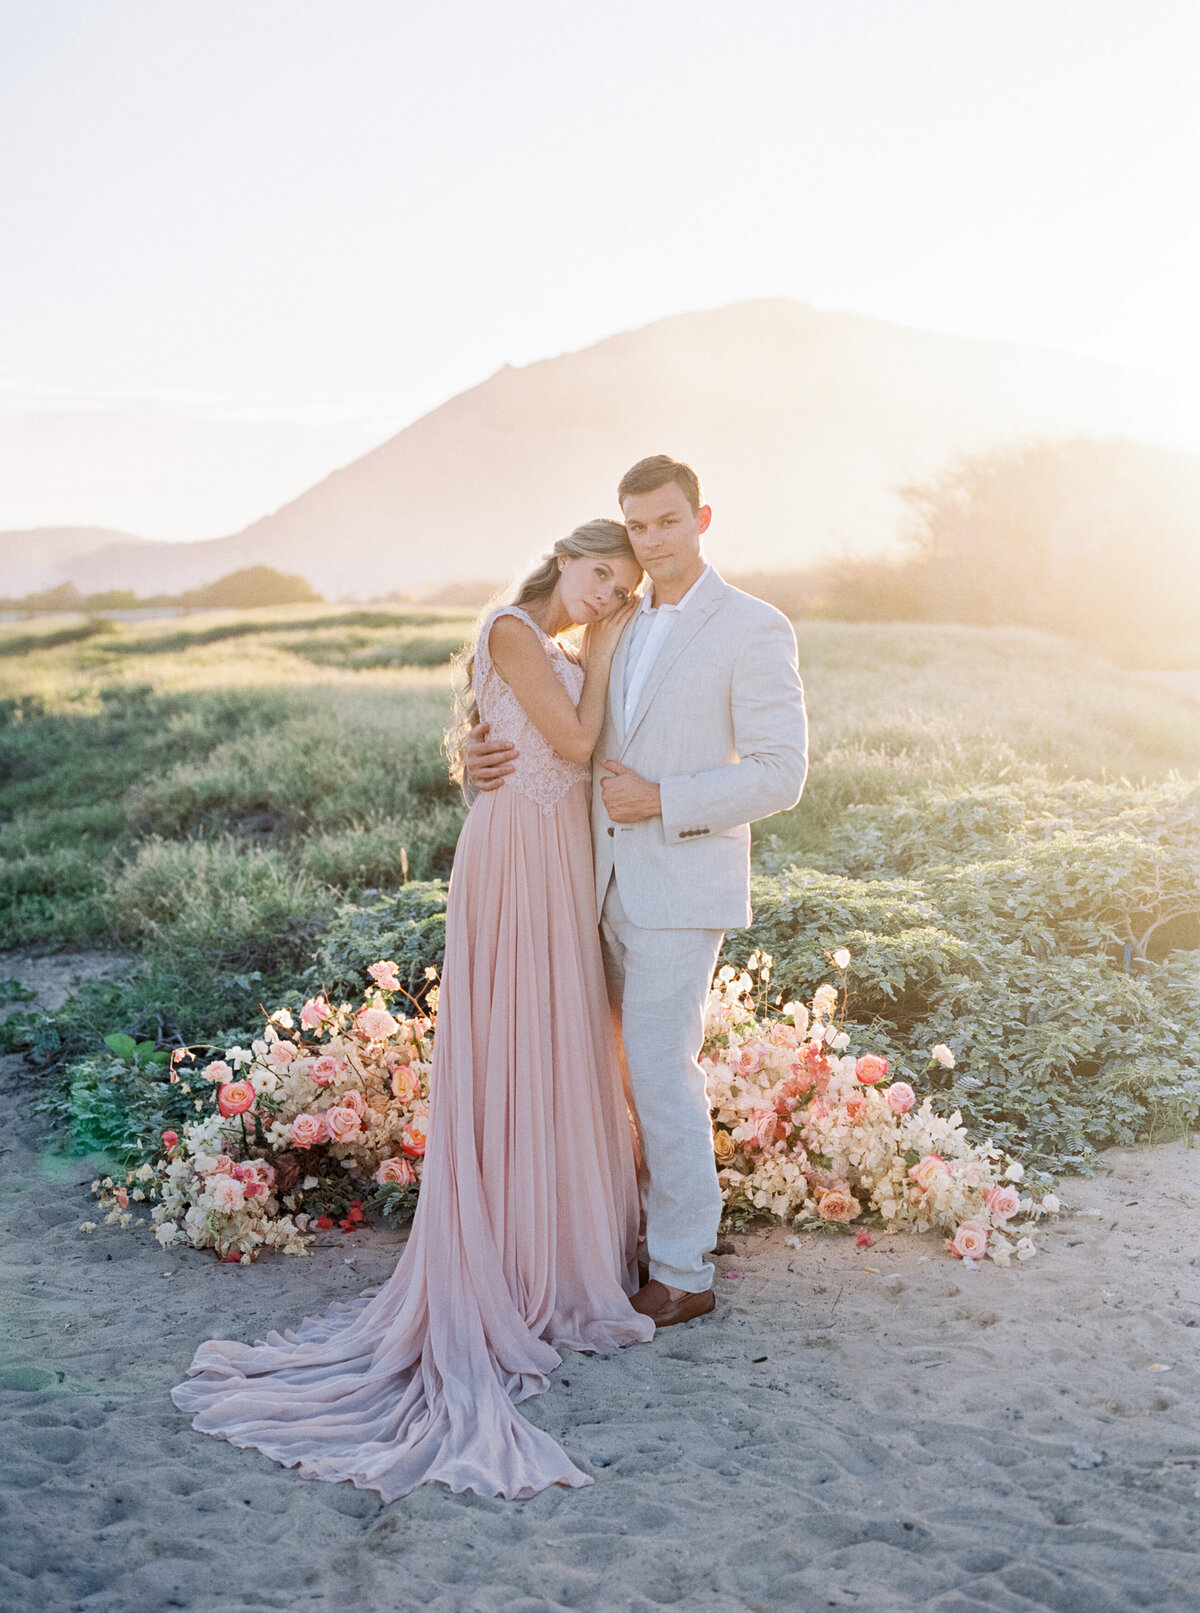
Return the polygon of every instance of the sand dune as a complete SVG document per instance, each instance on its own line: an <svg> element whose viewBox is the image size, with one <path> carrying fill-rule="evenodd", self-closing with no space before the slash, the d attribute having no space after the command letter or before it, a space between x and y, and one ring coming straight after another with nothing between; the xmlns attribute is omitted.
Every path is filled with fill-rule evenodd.
<svg viewBox="0 0 1200 1613"><path fill-rule="evenodd" d="M462 1613L696 1609L711 1613L777 1613L838 1608L976 1613L1039 1609L1103 1613L1149 1608L1191 1613L1200 1605L1197 1512L1200 1507L1200 1152L1182 1145L1107 1154L1098 1178L1066 1182L1064 1214L1037 1260L1018 1270L963 1270L931 1239L883 1236L868 1250L843 1237L810 1237L795 1251L779 1230L738 1236L719 1264L717 1313L608 1360L568 1356L551 1390L525 1409L597 1477L594 1487L512 1504L428 1489L387 1507L369 1493L318 1483L193 1432L166 1397L204 1336L252 1337L387 1277L399 1246L392 1233L329 1234L310 1260L265 1259L252 1268L221 1266L197 1251L163 1253L144 1231L77 1231L89 1211L87 1162L39 1154L26 1106L31 1081L16 1059L0 1068L6 1166L0 1275L9 1299L0 1392L4 1437L0 1609L60 1613L248 1613L263 1609ZM60 992L79 961L0 959L0 975L24 974Z"/></svg>

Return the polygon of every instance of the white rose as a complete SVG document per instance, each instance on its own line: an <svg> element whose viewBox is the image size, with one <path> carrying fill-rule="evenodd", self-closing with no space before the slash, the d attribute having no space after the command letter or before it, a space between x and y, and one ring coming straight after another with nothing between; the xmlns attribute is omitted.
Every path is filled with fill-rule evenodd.
<svg viewBox="0 0 1200 1613"><path fill-rule="evenodd" d="M1046 1212L1052 1214L1056 1214L1061 1210L1061 1205L1060 1201L1056 1195L1052 1193L1046 1193L1041 1200L1041 1208Z"/></svg>

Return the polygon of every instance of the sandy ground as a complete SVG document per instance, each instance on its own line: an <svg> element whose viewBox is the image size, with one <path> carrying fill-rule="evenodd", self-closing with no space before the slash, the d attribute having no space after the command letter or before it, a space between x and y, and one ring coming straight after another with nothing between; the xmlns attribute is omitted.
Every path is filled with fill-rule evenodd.
<svg viewBox="0 0 1200 1613"><path fill-rule="evenodd" d="M860 1251L848 1237L809 1237L797 1252L778 1231L734 1238L736 1252L719 1260L717 1313L610 1359L568 1356L550 1392L525 1409L595 1475L594 1487L511 1504L427 1488L389 1506L347 1485L325 1485L193 1432L167 1397L205 1336L252 1338L387 1277L399 1243L391 1233L330 1234L311 1260L268 1257L252 1268L221 1266L199 1252L163 1253L145 1231L77 1231L89 1214L89 1165L41 1151L23 1113L29 1079L13 1059L0 1071L4 1324L0 1393L2 1419L0 1609L83 1613L233 1613L263 1609L462 1613L694 1609L724 1612L1061 1610L1200 1609L1200 1242L1200 1152L1181 1145L1106 1155L1102 1176L1064 1184L1065 1214L1035 1261L1014 1271L962 1269L931 1238L887 1237ZM79 971L80 960L8 957L0 975L24 974L52 993Z"/></svg>

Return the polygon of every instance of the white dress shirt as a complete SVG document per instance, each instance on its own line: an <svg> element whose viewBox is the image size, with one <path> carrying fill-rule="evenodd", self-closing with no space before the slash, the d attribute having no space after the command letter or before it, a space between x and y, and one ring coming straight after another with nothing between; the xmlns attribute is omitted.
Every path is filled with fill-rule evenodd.
<svg viewBox="0 0 1200 1613"><path fill-rule="evenodd" d="M712 570L707 564L694 584L678 603L655 606L652 599L652 590L647 590L633 624L629 651L626 659L623 716L626 733L651 672L677 616L686 609Z"/></svg>

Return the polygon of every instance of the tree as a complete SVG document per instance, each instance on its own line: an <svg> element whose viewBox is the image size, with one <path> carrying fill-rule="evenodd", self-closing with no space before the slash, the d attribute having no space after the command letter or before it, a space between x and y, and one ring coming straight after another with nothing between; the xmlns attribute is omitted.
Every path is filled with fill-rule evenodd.
<svg viewBox="0 0 1200 1613"><path fill-rule="evenodd" d="M320 602L322 598L302 576L285 574L265 565L257 565L235 571L202 588L189 591L181 596L181 603L194 607L216 607L251 608L299 603Z"/></svg>
<svg viewBox="0 0 1200 1613"><path fill-rule="evenodd" d="M1200 533L1200 457L1157 446L1117 439L1071 438L995 449L963 459L929 482L900 489L909 511L909 563L928 618L970 623L1025 625L1087 638L1103 649L1116 645L1143 658L1161 640L1195 636L1200 602L1200 571L1194 558Z"/></svg>

